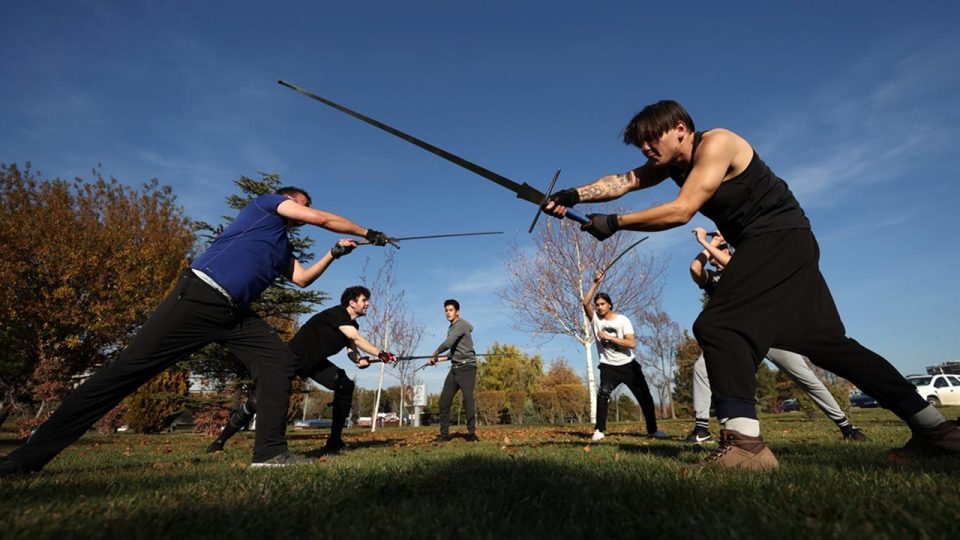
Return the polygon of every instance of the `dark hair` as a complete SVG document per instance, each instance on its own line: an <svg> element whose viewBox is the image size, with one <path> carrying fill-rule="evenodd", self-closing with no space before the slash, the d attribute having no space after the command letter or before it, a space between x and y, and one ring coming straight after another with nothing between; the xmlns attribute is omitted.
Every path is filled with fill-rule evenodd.
<svg viewBox="0 0 960 540"><path fill-rule="evenodd" d="M363 286L358 285L356 286L352 286L345 289L341 296L340 304L345 307L349 305L350 301L356 300L361 296L365 296L369 299L371 295L370 290Z"/></svg>
<svg viewBox="0 0 960 540"><path fill-rule="evenodd" d="M611 307L611 309L613 308L613 304L611 299L609 295L607 293L601 292L596 294L594 298L594 303L598 299L602 299L606 301Z"/></svg>
<svg viewBox="0 0 960 540"><path fill-rule="evenodd" d="M275 192L275 194L286 195L293 195L300 194L307 198L307 206L310 206L312 203L312 199L308 193L303 189L298 187L292 186L287 186L279 188Z"/></svg>
<svg viewBox="0 0 960 540"><path fill-rule="evenodd" d="M444 307L449 306L453 306L457 312L460 310L460 305L458 301L454 299L448 299L444 301Z"/></svg>
<svg viewBox="0 0 960 540"><path fill-rule="evenodd" d="M691 133L695 130L694 122L685 109L677 102L670 100L663 100L645 107L631 119L623 131L623 140L625 144L640 147L643 143L656 141L665 133L676 126L677 122L683 122Z"/></svg>

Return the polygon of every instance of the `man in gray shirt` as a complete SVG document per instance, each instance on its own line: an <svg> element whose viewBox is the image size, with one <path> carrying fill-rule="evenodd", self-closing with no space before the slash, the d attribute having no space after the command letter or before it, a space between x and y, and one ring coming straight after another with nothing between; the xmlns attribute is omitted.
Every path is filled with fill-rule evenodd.
<svg viewBox="0 0 960 540"><path fill-rule="evenodd" d="M476 423L476 411L474 395L477 372L476 358L471 334L473 326L459 315L460 306L457 300L449 299L444 302L445 315L450 324L446 340L433 352L428 364L433 365L440 361L439 355L448 349L451 353L446 356L451 362L451 368L445 380L440 399L440 433L435 440L439 442L449 441L450 411L453 399L458 389L462 391L463 402L466 410L468 434L466 440L473 443L479 440L475 433Z"/></svg>

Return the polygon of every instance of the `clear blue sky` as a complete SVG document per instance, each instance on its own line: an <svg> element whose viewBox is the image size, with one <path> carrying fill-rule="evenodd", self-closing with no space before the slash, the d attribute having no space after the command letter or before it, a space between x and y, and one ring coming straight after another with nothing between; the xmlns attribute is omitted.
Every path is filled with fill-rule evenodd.
<svg viewBox="0 0 960 540"><path fill-rule="evenodd" d="M289 2L61 2L56 5L14 0L4 3L4 34L0 47L0 162L31 163L48 177L86 177L99 162L106 173L134 186L155 177L172 186L191 218L218 221L236 178L267 170L311 191L316 205L396 236L477 230L505 230L505 237L410 243L399 253L399 277L415 313L428 327L422 350L426 354L446 335L441 300L458 297L481 350L494 341L515 343L548 359L565 356L582 371L582 352L570 338L558 337L538 348L514 329L492 292L503 283L501 259L507 238L524 242L532 208L496 185L275 84L281 78L351 106L520 181L545 186L555 168L563 167L559 186L568 187L642 164L642 154L618 141L621 128L645 104L669 97L686 105L700 128L725 127L744 135L773 169L787 180L810 217L822 247L822 267L850 334L886 357L905 373L960 356L957 224L953 217L960 199L954 147L960 135L960 5L937 0L918 7L900 2L797 2L771 7L769 2L686 3L657 9L647 2ZM689 229L710 224L699 216L689 226L653 235L643 248L670 261L663 299L667 312L688 329L699 310L699 296L685 269L697 249ZM337 264L316 285L335 294L356 281L364 256L383 257L368 247ZM637 210L675 197L676 188L669 184L620 199L624 207ZM436 367L425 377L431 392L437 392L445 370ZM336 240L332 233L311 231L321 249ZM371 369L358 382L373 385Z"/></svg>

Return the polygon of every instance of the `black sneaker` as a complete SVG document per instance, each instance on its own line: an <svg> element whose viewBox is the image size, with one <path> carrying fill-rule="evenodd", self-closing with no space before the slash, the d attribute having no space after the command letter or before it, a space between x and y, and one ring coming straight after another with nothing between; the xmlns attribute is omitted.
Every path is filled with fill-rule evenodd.
<svg viewBox="0 0 960 540"><path fill-rule="evenodd" d="M34 472L16 461L4 459L5 460L0 461L0 478L4 479L11 478L21 477Z"/></svg>
<svg viewBox="0 0 960 540"><path fill-rule="evenodd" d="M705 442L711 442L714 440L712 434L710 433L709 429L698 426L696 426L686 438L684 442L692 444L701 444Z"/></svg>
<svg viewBox="0 0 960 540"><path fill-rule="evenodd" d="M313 462L314 460L300 456L287 450L269 459L261 461L255 461L249 466L252 468L258 468L281 467L308 464Z"/></svg>
<svg viewBox="0 0 960 540"><path fill-rule="evenodd" d="M849 426L848 429L843 429L843 439L848 441L863 442L871 440L867 435L860 430L860 429L853 426Z"/></svg>
<svg viewBox="0 0 960 540"><path fill-rule="evenodd" d="M480 440L478 436L474 433L470 433L466 436L465 440L468 442L479 442Z"/></svg>
<svg viewBox="0 0 960 540"><path fill-rule="evenodd" d="M445 434L438 434L433 440L433 442L437 443L448 442L451 440L450 436Z"/></svg>
<svg viewBox="0 0 960 540"><path fill-rule="evenodd" d="M342 453L346 447L346 445L342 439L336 438L338 439L328 439L323 449L323 453L329 455L336 455Z"/></svg>
<svg viewBox="0 0 960 540"><path fill-rule="evenodd" d="M224 448L224 442L219 440L219 439L212 442L206 449L206 453L214 453L223 452Z"/></svg>

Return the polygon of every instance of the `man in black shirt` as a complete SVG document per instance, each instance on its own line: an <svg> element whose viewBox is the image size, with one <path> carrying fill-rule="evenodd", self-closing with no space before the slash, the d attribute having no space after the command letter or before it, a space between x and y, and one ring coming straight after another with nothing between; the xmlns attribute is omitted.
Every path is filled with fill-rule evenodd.
<svg viewBox="0 0 960 540"><path fill-rule="evenodd" d="M960 454L960 428L927 403L890 363L845 335L845 329L819 267L819 249L806 216L785 183L768 168L746 140L725 128L698 133L689 114L675 101L660 101L641 110L624 129L624 142L638 147L648 159L645 164L624 174L605 176L587 185L558 192L544 210L557 217L565 216L567 208L581 202L611 201L631 191L653 187L670 177L681 188L676 199L646 210L622 215L589 214L590 221L581 228L603 241L619 230L658 231L686 224L698 211L715 222L725 239L738 251L692 329L704 352L718 416L724 425L719 448L703 465L757 469L773 469L779 465L761 437L756 412L756 367L772 346L806 356L815 364L846 378L909 424L914 434L902 453Z"/></svg>
<svg viewBox="0 0 960 540"><path fill-rule="evenodd" d="M372 344L359 333L359 326L356 319L365 315L369 305L370 291L361 285L346 288L341 297L340 304L314 315L298 331L289 344L298 364L296 375L311 379L334 392L331 433L324 448L326 453L340 453L345 446L341 434L349 414L355 385L343 369L339 368L328 359L348 347L348 356L361 370L369 366L368 357L361 356L360 351L376 356L386 362L393 361L396 357ZM221 451L226 441L238 431L249 424L255 412L255 400L251 397L243 406L232 411L228 424L218 438L207 448L207 452Z"/></svg>

